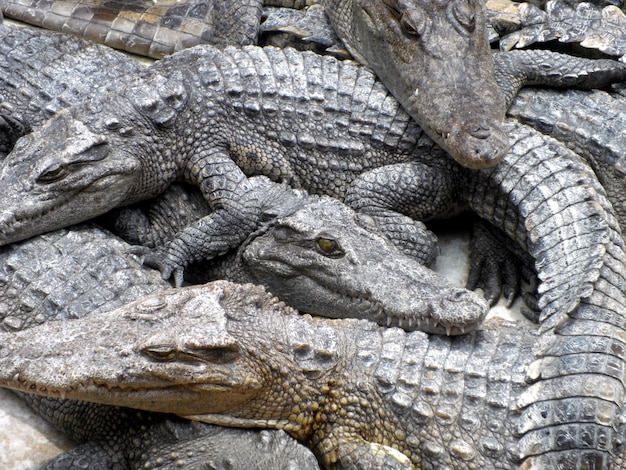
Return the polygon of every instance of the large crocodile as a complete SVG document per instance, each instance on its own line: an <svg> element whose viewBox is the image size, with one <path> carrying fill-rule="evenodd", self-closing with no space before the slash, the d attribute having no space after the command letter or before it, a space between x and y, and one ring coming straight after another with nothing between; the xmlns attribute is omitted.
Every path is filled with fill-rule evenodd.
<svg viewBox="0 0 626 470"><path fill-rule="evenodd" d="M111 312L71 322L49 323L31 330L0 336L0 383L13 388L51 396L63 395L100 402L175 413L194 420L231 426L283 429L312 449L324 468L392 468L396 469L475 468L511 469L517 467L524 438L519 437L527 425L520 411L532 386L526 382L526 371L533 368L533 350L541 339L534 328L494 320L473 334L452 338L378 327L370 322L351 320L328 320L299 315L260 288L218 281L212 284L163 291ZM600 468L587 439L595 440L583 409L572 401L568 412L580 416L574 439L579 438L581 466L563 460L541 468ZM576 344L592 346L599 353L623 347L621 340L596 331L579 337ZM537 418L544 412L557 421L564 418L542 403L537 403ZM616 450L612 468L624 468L623 447ZM81 361L68 371L67 363L80 353ZM541 345L559 356L553 344ZM86 356L83 351L98 351Z"/></svg>
<svg viewBox="0 0 626 470"><path fill-rule="evenodd" d="M486 23L484 6L480 0L457 0L441 2L417 0L357 2L353 0L320 0L335 31L352 55L375 71L386 85L430 136L458 161L472 168L491 167L501 160L508 147L508 140L502 126L505 110L504 98L496 84L485 29ZM139 45L139 51L145 53L154 48L161 57L163 50L161 43L175 28L185 29L185 22L189 21L204 31L194 35L202 42L216 33L222 20L230 26L238 20L238 10L243 10L243 32L258 27L263 0L220 2L208 0L195 0L184 3L167 1L157 6L149 0L135 0L131 3L79 0L75 2L35 2L30 5L19 2L6 1L3 5L4 13L35 24L81 34L119 46L122 42ZM229 44L248 44L251 37L238 31ZM188 45L188 35L183 33L180 46ZM229 42L225 34L217 43ZM198 26L199 17L207 22ZM217 6L227 5L222 12ZM159 34L163 37L153 41Z"/></svg>
<svg viewBox="0 0 626 470"><path fill-rule="evenodd" d="M69 400L49 399L20 393L21 399L80 445L45 465L48 470L82 467L107 469L118 468L174 469L184 465L219 469L246 470L257 464L260 468L315 469L317 462L310 453L283 434L231 431L215 426L195 425L168 415L141 412ZM0 331L24 330L49 321L72 320L90 314L97 315L109 309L170 287L157 272L143 268L138 258L128 252L128 246L110 233L93 225L84 225L36 237L24 242L1 248L0 257Z"/></svg>

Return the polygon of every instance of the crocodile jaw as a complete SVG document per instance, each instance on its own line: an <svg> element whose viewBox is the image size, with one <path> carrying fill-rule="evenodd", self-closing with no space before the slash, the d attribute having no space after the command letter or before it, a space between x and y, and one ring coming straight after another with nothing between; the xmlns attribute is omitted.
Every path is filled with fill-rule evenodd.
<svg viewBox="0 0 626 470"><path fill-rule="evenodd" d="M340 20L336 16L334 23L351 21L350 27L343 26L346 46L358 58L373 69L385 85L430 137L462 165L475 169L491 167L501 161L509 148L508 135L502 127L506 109L505 97L495 80L494 67L486 34L486 17L481 0L456 0L440 2L429 0L407 0L392 2L362 0L344 3L354 5L342 11ZM332 0L325 0L332 23L333 11L341 8ZM408 34L406 24L415 29L414 34Z"/></svg>

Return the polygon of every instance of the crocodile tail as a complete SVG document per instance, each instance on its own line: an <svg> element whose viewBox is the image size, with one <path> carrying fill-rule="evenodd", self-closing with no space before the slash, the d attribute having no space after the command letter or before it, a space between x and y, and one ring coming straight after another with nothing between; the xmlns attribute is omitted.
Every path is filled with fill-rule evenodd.
<svg viewBox="0 0 626 470"><path fill-rule="evenodd" d="M610 205L593 172L574 154L555 141L548 139L526 126L509 122L507 126L513 142L512 148L502 163L493 169L485 170L479 174L476 185L470 192L470 205L480 216L501 229L532 255L540 282L539 291L540 322L543 329L553 328L577 307L581 299L591 295L595 283L599 278L606 246L609 240L609 215L604 208Z"/></svg>
<svg viewBox="0 0 626 470"><path fill-rule="evenodd" d="M516 433L520 436L516 450L518 458L531 468L607 468L618 440L617 431L625 390L625 353L621 339L626 333L626 282L622 268L626 259L619 226L604 190L591 170L578 156L557 142L522 125L509 122L507 126L514 143L503 164L481 173L470 203L480 215L496 225L517 241L533 256L539 278L540 338L533 352L534 361L527 370L528 388L514 405L522 417Z"/></svg>

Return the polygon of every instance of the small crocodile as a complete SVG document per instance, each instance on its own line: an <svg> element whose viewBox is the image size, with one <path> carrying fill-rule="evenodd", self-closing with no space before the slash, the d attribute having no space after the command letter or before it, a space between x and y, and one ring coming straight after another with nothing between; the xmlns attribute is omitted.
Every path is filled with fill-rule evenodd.
<svg viewBox="0 0 626 470"><path fill-rule="evenodd" d="M533 328L493 320L473 334L451 338L379 327L367 321L320 319L298 314L258 287L218 281L210 284L163 291L108 313L71 322L51 323L29 330L0 336L0 383L5 386L51 396L61 395L110 404L172 412L190 419L230 426L283 429L313 450L324 468L456 468L515 468L520 462L520 432L526 427L520 411L532 386L525 381L526 370L533 368L533 350L541 340ZM599 352L622 346L620 340L595 332L578 338L579 347L586 343ZM589 438L585 414L573 401L568 412L579 416L574 436ZM586 464L598 467L592 453L580 449L578 454ZM538 401L536 413L551 413L547 404ZM68 370L68 360L77 365ZM98 351L89 356L83 351ZM73 360L80 353L80 363Z"/></svg>

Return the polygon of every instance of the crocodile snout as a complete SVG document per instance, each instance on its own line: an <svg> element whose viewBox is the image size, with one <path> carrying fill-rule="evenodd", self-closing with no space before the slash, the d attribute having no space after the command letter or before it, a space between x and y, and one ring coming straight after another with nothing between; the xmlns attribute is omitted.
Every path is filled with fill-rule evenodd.
<svg viewBox="0 0 626 470"><path fill-rule="evenodd" d="M465 166L474 169L479 169L488 168L494 166L503 159L509 148L509 142L508 135L501 126L496 123L492 123L477 121L472 122L467 122L451 133L446 140L446 146L451 155L460 163Z"/></svg>
<svg viewBox="0 0 626 470"><path fill-rule="evenodd" d="M451 288L446 295L442 295L440 299L431 303L432 311L431 315L433 324L437 325L437 331L432 331L440 334L455 335L464 334L473 331L479 327L488 313L488 306L485 300L475 293L466 289L460 288Z"/></svg>

